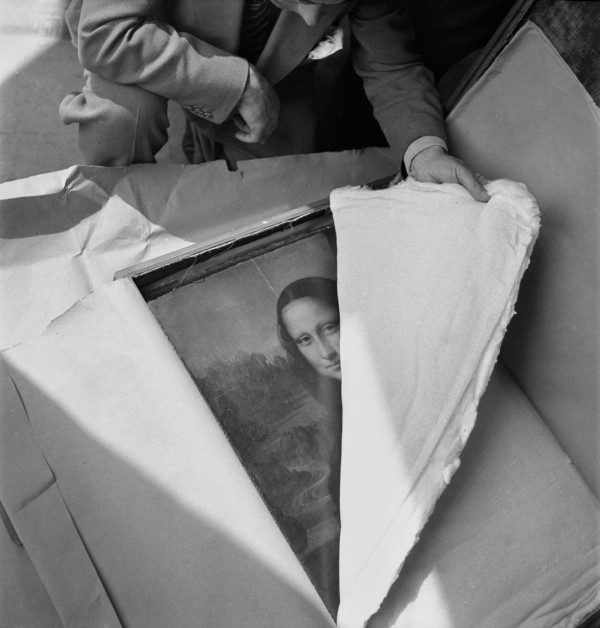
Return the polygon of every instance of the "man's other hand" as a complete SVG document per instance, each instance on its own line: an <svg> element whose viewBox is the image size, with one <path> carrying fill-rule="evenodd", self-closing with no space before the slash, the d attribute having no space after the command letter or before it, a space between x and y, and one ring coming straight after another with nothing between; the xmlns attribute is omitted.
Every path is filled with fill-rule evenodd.
<svg viewBox="0 0 600 628"><path fill-rule="evenodd" d="M249 71L246 85L236 109L236 113L233 119L239 130L235 135L238 140L248 143L263 143L275 129L278 120L280 104L277 96L266 80L253 66L249 64Z"/></svg>
<svg viewBox="0 0 600 628"><path fill-rule="evenodd" d="M486 202L491 198L483 186L487 182L484 177L477 173L461 160L446 153L444 149L438 146L433 146L422 151L413 158L410 167L410 175L420 182L447 183L457 183L463 186L472 196L476 201Z"/></svg>

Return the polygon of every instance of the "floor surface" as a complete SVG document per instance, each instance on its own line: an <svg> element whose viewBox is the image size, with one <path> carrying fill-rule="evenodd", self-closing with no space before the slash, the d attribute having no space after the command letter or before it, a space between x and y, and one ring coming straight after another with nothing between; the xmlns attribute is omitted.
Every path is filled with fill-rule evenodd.
<svg viewBox="0 0 600 628"><path fill-rule="evenodd" d="M65 94L82 87L82 74L75 49L72 45L62 17L69 0L0 0L0 182L27 177L31 175L63 169L83 161L77 147L77 131L74 125L66 126L61 123L57 109ZM176 104L169 107L171 122L170 141L157 157L157 161L186 163L180 145L183 123L183 114Z"/></svg>

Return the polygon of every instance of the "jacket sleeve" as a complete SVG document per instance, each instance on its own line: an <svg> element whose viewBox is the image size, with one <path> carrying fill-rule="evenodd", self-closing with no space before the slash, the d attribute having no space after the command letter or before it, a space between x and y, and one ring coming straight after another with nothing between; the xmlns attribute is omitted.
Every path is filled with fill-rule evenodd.
<svg viewBox="0 0 600 628"><path fill-rule="evenodd" d="M219 124L227 118L238 102L246 83L249 63L189 34L179 32L167 23L155 18L164 7L164 0L82 0L77 36L79 59L84 68L116 83L136 85L161 96L179 102L184 108L198 116Z"/></svg>
<svg viewBox="0 0 600 628"><path fill-rule="evenodd" d="M362 77L366 93L374 109L374 114L395 154L398 164L402 162L406 150L413 141L424 136L435 136L445 140L446 136L442 109L433 79L433 75L423 64L417 52L409 13L405 2L397 0L359 0L350 13L352 39L353 61L356 72Z"/></svg>

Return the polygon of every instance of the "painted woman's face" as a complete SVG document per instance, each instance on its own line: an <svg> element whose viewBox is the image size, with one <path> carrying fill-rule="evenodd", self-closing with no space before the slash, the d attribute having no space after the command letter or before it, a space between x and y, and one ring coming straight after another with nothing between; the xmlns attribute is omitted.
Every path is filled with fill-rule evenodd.
<svg viewBox="0 0 600 628"><path fill-rule="evenodd" d="M319 299L311 297L303 297L288 304L282 311L282 320L290 336L297 346L300 352L316 371L325 376L341 380L339 314L337 309Z"/></svg>

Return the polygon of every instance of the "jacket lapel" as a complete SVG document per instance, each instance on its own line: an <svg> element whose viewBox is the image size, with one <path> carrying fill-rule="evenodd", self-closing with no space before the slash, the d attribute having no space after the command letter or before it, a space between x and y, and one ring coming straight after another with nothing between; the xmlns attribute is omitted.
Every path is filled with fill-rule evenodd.
<svg viewBox="0 0 600 628"><path fill-rule="evenodd" d="M269 39L257 63L257 68L273 86L277 83L302 62L313 48L322 38L329 27L335 20L339 16L348 10L348 6L344 4L336 4L334 5L324 5L324 10L317 24L313 27L308 27L298 15L286 10L282 10Z"/></svg>

